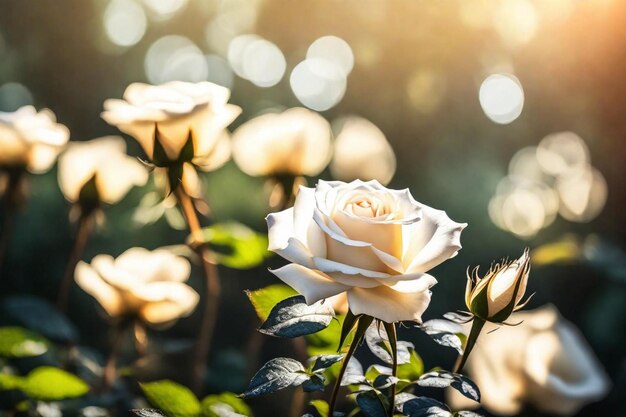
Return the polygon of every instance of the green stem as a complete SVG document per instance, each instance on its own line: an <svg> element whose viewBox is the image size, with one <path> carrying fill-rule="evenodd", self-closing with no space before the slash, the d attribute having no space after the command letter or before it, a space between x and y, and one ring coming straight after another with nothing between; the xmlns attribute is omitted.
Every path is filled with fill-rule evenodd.
<svg viewBox="0 0 626 417"><path fill-rule="evenodd" d="M398 361L397 346L397 335L395 325L394 323L384 323L384 326L387 333L391 348L392 358L392 376L395 377L397 376ZM394 383L390 388L390 405L389 416L393 417L395 405L396 384Z"/></svg>
<svg viewBox="0 0 626 417"><path fill-rule="evenodd" d="M332 417L334 413L335 405L343 377L350 359L354 354L367 329L374 319L368 316L361 316L358 320L358 326L353 340L349 347L348 351L344 357L338 376L333 389L329 403L329 411L328 416Z"/></svg>
<svg viewBox="0 0 626 417"><path fill-rule="evenodd" d="M455 373L460 373L463 369L470 354L479 336L482 329L486 322L485 320L475 316L473 320L471 330L465 347L464 352L460 360L455 368Z"/></svg>

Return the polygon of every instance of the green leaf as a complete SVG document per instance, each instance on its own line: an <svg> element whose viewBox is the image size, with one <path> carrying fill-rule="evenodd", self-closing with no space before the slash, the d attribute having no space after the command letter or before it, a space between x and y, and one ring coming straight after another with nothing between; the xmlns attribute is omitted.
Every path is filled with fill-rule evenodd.
<svg viewBox="0 0 626 417"><path fill-rule="evenodd" d="M288 298L298 294L295 290L288 286L283 284L276 284L252 291L245 291L252 304L259 318L263 321L266 321L273 307L280 302Z"/></svg>
<svg viewBox="0 0 626 417"><path fill-rule="evenodd" d="M139 417L168 417L161 411L157 409L143 408L141 409L132 409L129 411Z"/></svg>
<svg viewBox="0 0 626 417"><path fill-rule="evenodd" d="M305 392L313 392L317 391L322 392L324 391L326 381L323 375L319 374L309 375L309 379L303 382L302 387Z"/></svg>
<svg viewBox="0 0 626 417"><path fill-rule="evenodd" d="M312 373L318 373L328 368L334 364L342 360L343 355L339 355L335 354L336 355L322 355L315 357L309 359L313 361L311 368Z"/></svg>
<svg viewBox="0 0 626 417"><path fill-rule="evenodd" d="M452 415L448 407L444 404L438 401L428 397L416 397L407 401L402 404L402 410L403 414L409 417L451 417Z"/></svg>
<svg viewBox="0 0 626 417"><path fill-rule="evenodd" d="M427 387L444 388L451 387L453 388L466 397L474 401L479 402L480 400L480 392L478 387L474 382L464 375L445 371L433 371L422 375L417 382L418 386Z"/></svg>
<svg viewBox="0 0 626 417"><path fill-rule="evenodd" d="M463 353L463 340L458 336L463 334L463 328L461 324L445 319L433 319L423 323L423 324L416 326L419 328L432 338L437 343L443 346L450 347L456 350L461 356Z"/></svg>
<svg viewBox="0 0 626 417"><path fill-rule="evenodd" d="M410 357L409 362L398 366L397 376L402 379L413 381L419 378L424 372L424 365L422 360L418 353L414 349L410 349Z"/></svg>
<svg viewBox="0 0 626 417"><path fill-rule="evenodd" d="M211 251L217 262L225 266L236 269L249 269L260 265L271 254L267 250L268 244L267 235L258 233L242 224L233 222L228 223L219 223L202 229L203 242L209 243Z"/></svg>
<svg viewBox="0 0 626 417"><path fill-rule="evenodd" d="M2 327L0 330L0 356L9 358L28 357L41 355L47 351L49 347L49 342L40 335L36 333L21 327Z"/></svg>
<svg viewBox="0 0 626 417"><path fill-rule="evenodd" d="M328 327L314 334L306 335L307 347L307 352L309 356L315 356L329 354L336 354L338 350L337 348L339 344L342 327L346 316L341 315L337 315L335 320L331 321ZM346 339L346 344L349 345L352 341L355 333L350 333Z"/></svg>
<svg viewBox="0 0 626 417"><path fill-rule="evenodd" d="M139 384L143 392L150 404L164 412L169 417L194 417L201 413L201 406L199 401L195 395L188 388L170 380L160 380L157 381Z"/></svg>
<svg viewBox="0 0 626 417"><path fill-rule="evenodd" d="M20 389L24 379L20 376L8 374L0 374L0 391Z"/></svg>
<svg viewBox="0 0 626 417"><path fill-rule="evenodd" d="M309 379L302 364L294 359L281 357L269 360L252 378L247 389L241 396L247 398L275 392L290 386L297 386Z"/></svg>
<svg viewBox="0 0 626 417"><path fill-rule="evenodd" d="M46 401L54 401L82 396L89 391L89 386L81 379L61 369L48 366L42 366L31 371L24 379L20 388L28 397L39 400Z"/></svg>
<svg viewBox="0 0 626 417"><path fill-rule="evenodd" d="M317 399L319 400L313 400L308 403L315 408L320 417L328 417L329 411L329 405L325 400L321 400Z"/></svg>
<svg viewBox="0 0 626 417"><path fill-rule="evenodd" d="M347 341L348 335L350 335L352 330L355 326L359 319L359 317L354 315L349 309L342 324L340 336L337 349L338 353L341 350L345 342ZM348 341L348 345L349 343L352 341Z"/></svg>
<svg viewBox="0 0 626 417"><path fill-rule="evenodd" d="M362 413L366 417L387 417L387 408L383 398L373 391L368 391L358 394L356 397L356 401Z"/></svg>
<svg viewBox="0 0 626 417"><path fill-rule="evenodd" d="M379 321L375 321L367 330L365 333L365 339L366 343L374 355L386 363L392 364L393 360L392 347L385 329L380 323ZM414 349L414 345L410 342L406 341L397 341L397 360L398 364L408 363L410 359L409 349Z"/></svg>
<svg viewBox="0 0 626 417"><path fill-rule="evenodd" d="M277 337L293 338L309 334L315 333L327 327L334 317L334 310L331 303L321 300L309 306L302 295L296 295L280 302L273 308L267 319L258 330L262 333Z"/></svg>
<svg viewBox="0 0 626 417"><path fill-rule="evenodd" d="M204 398L201 403L202 413L204 417L221 417L219 414L219 407L216 411L216 406L225 405L231 408L234 413L250 417L253 415L249 406L240 398L235 394L231 392L225 392L223 393L214 395L210 395Z"/></svg>

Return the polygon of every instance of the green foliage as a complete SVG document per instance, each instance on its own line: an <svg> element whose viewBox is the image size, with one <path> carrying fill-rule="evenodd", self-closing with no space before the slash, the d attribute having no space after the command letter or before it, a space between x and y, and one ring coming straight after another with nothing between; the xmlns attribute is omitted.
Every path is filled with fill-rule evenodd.
<svg viewBox="0 0 626 417"><path fill-rule="evenodd" d="M334 310L331 304L320 301L309 306L306 302L304 297L300 295L296 295L280 302L272 309L267 319L258 330L262 333L277 337L293 338L315 333L327 327L334 317Z"/></svg>
<svg viewBox="0 0 626 417"><path fill-rule="evenodd" d="M398 366L398 370L397 374L398 378L413 381L419 378L424 372L424 365L422 360L418 353L414 349L410 349L410 357L409 362Z"/></svg>
<svg viewBox="0 0 626 417"><path fill-rule="evenodd" d="M310 379L303 366L300 362L290 358L279 357L269 361L254 375L242 397L247 398L272 393L290 386L298 386Z"/></svg>
<svg viewBox="0 0 626 417"><path fill-rule="evenodd" d="M160 380L157 381L139 384L143 392L150 404L164 412L169 417L195 417L201 413L201 406L199 401L195 395L188 388L170 380Z"/></svg>
<svg viewBox="0 0 626 417"><path fill-rule="evenodd" d="M326 401L322 400L311 400L309 404L315 408L320 417L328 417L329 411L329 405Z"/></svg>
<svg viewBox="0 0 626 417"><path fill-rule="evenodd" d="M0 374L0 391L19 389L23 382L23 378L19 376L15 375L7 374Z"/></svg>
<svg viewBox="0 0 626 417"><path fill-rule="evenodd" d="M307 346L307 352L309 356L315 356L329 354L337 354L339 346L342 328L346 316L342 315L337 315L335 320L331 321L328 327L314 334L308 335L306 336ZM346 346L347 345L351 344L355 333L351 332L347 337L345 341Z"/></svg>
<svg viewBox="0 0 626 417"><path fill-rule="evenodd" d="M48 366L41 366L30 372L22 381L19 388L30 398L45 401L55 401L83 396L89 391L89 386L81 379L61 369Z"/></svg>
<svg viewBox="0 0 626 417"><path fill-rule="evenodd" d="M49 347L49 342L40 335L36 333L21 327L2 327L0 330L0 356L10 358L28 357L41 355L47 351Z"/></svg>
<svg viewBox="0 0 626 417"><path fill-rule="evenodd" d="M202 415L205 417L222 417L214 411L214 406L219 405L225 405L231 408L235 413L250 417L253 415L249 406L241 399L231 392L226 392L216 395L210 395L204 398L201 403Z"/></svg>
<svg viewBox="0 0 626 417"><path fill-rule="evenodd" d="M252 291L245 291L252 304L259 318L263 321L266 321L273 307L281 301L298 294L295 290L288 286L283 284L276 284Z"/></svg>
<svg viewBox="0 0 626 417"><path fill-rule="evenodd" d="M217 262L228 267L236 269L249 269L260 265L271 253L267 251L268 241L266 235L257 233L243 224L232 222L227 223L218 223L206 228L202 229L204 242L209 243L212 252Z"/></svg>

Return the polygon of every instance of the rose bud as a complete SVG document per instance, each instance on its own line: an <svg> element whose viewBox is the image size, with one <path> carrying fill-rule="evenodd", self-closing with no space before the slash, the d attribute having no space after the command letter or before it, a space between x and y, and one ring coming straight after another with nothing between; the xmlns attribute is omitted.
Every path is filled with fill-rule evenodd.
<svg viewBox="0 0 626 417"><path fill-rule="evenodd" d="M101 202L109 204L114 204L121 200L133 186L141 186L147 182L148 174L146 167L136 159L126 154L126 144L123 138L116 136L109 136L82 142L70 142L68 148L59 159L59 168L58 179L60 188L67 200L73 203L78 203L82 205L97 205Z"/></svg>
<svg viewBox="0 0 626 417"><path fill-rule="evenodd" d="M513 312L522 308L528 302L520 303L525 293L530 269L530 257L527 248L518 260L508 262L504 261L491 267L487 274L482 279L478 275L478 268L475 268L471 275L468 272L468 280L466 290L466 304L469 310L476 316L482 319L493 322L504 322Z"/></svg>
<svg viewBox="0 0 626 417"><path fill-rule="evenodd" d="M108 255L97 255L90 264L80 261L75 269L75 280L82 289L94 297L110 317L136 316L147 324L154 325L171 324L180 318L191 314L199 301L199 296L195 290L185 283L189 278L191 267L188 260L163 249L152 250L136 247L127 250L116 259Z"/></svg>
<svg viewBox="0 0 626 417"><path fill-rule="evenodd" d="M240 107L227 103L231 92L226 88L207 82L193 83L175 81L156 86L136 82L128 86L122 100L110 99L105 101L102 117L106 122L117 127L122 131L134 137L143 148L149 161L158 166L167 167L175 166L181 169L183 162L189 162L206 171L212 171L223 165L230 157L230 149L229 136L225 129L242 112Z"/></svg>

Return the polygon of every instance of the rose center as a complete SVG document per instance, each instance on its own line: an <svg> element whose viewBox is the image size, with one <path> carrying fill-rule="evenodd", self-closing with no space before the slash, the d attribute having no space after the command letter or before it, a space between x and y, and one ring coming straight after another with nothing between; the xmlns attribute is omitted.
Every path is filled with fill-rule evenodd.
<svg viewBox="0 0 626 417"><path fill-rule="evenodd" d="M362 196L349 200L344 210L350 214L358 217L369 218L374 218L383 215L389 214L389 208L376 199L373 199Z"/></svg>

